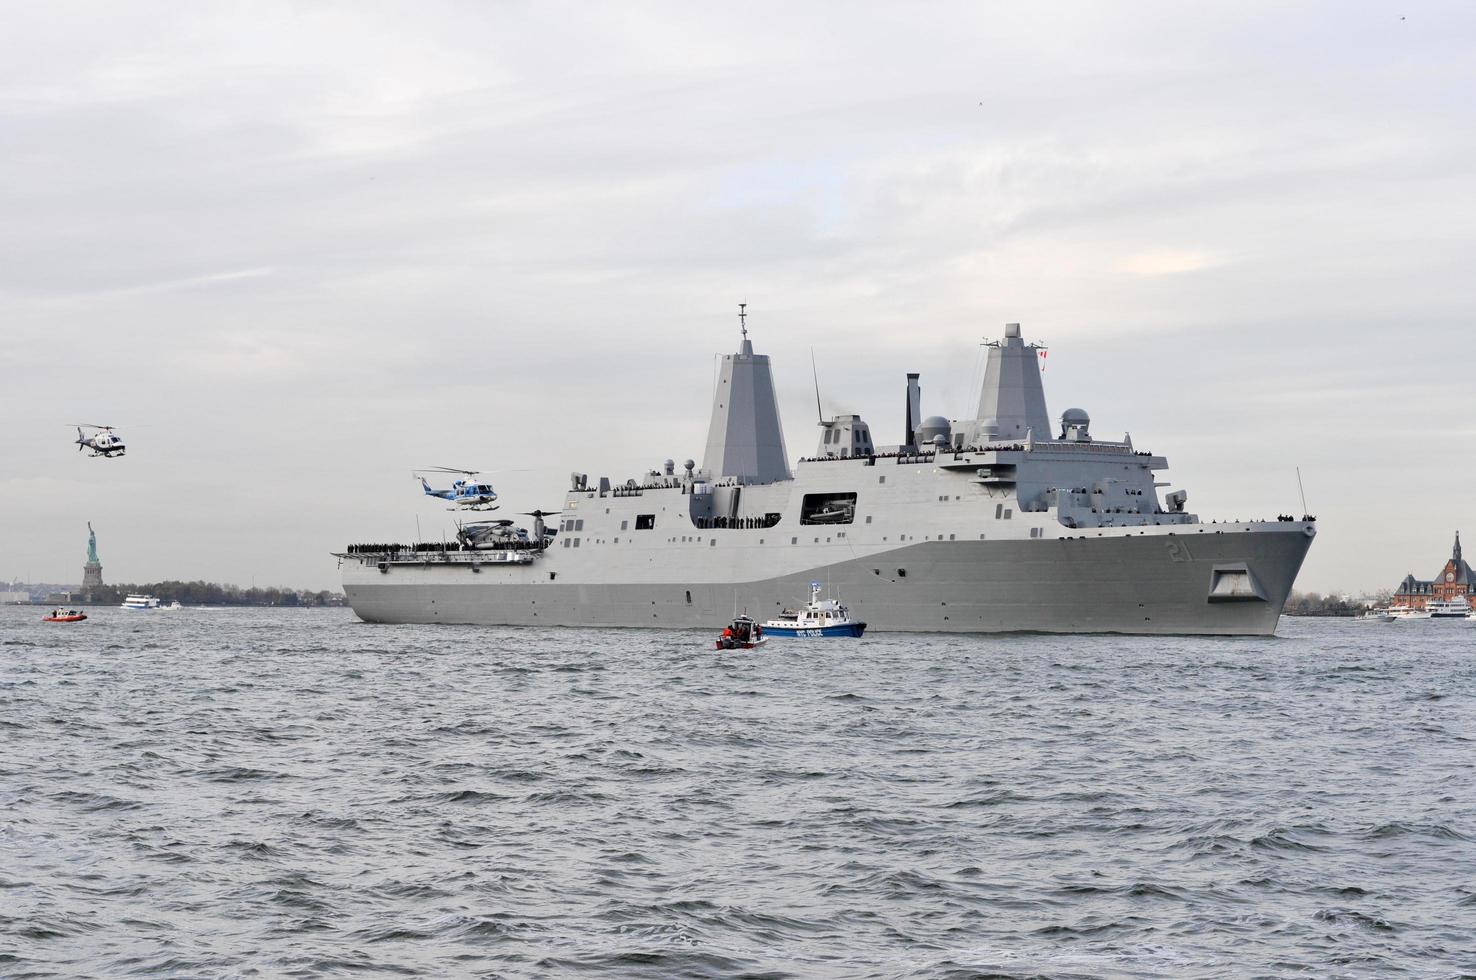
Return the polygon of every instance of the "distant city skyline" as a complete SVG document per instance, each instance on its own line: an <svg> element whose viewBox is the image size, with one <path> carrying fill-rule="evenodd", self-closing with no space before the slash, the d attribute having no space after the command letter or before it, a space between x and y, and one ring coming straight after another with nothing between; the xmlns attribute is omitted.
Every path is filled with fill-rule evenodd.
<svg viewBox="0 0 1476 980"><path fill-rule="evenodd" d="M0 580L80 581L90 519L108 583L177 579L338 589L334 552L348 542L449 536L454 515L421 494L410 470L433 464L482 470L508 514L560 506L570 470L625 480L667 459L702 458L715 354L736 350L741 301L756 350L771 355L790 460L814 451L813 346L825 412L860 412L882 444L900 440L905 371L921 372L923 413L972 418L982 349L1011 320L1051 350L1044 381L1051 415L1083 406L1095 429L1166 456L1193 512L1230 521L1300 511L1296 467L1321 530L1296 585L1302 591L1363 593L1435 572L1459 529L1473 535L1476 426L1464 412L1472 388L1476 153L1476 7L1435 1L1405 11L1374 3L833 6L200 4L32 5L12 10L1 42L0 355L9 408L0 438ZM126 457L94 460L73 446L76 422L116 424L129 443Z"/></svg>

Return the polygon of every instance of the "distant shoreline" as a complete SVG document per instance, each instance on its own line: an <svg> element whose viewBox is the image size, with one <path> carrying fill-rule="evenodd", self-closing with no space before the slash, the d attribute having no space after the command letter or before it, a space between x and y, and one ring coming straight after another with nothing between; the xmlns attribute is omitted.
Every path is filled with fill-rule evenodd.
<svg viewBox="0 0 1476 980"><path fill-rule="evenodd" d="M351 608L347 602L332 604L299 604L235 603L217 602L215 603L181 603L180 609L286 609L319 610L346 609ZM69 601L33 601L26 603L7 603L0 608L123 608L121 603L95 601L91 602L73 600Z"/></svg>

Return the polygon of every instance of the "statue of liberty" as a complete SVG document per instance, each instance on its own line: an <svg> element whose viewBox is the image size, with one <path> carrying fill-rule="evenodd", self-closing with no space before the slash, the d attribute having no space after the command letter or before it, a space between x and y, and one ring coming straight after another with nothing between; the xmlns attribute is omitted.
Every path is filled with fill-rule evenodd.
<svg viewBox="0 0 1476 980"><path fill-rule="evenodd" d="M87 558L87 562L83 570L83 581L82 585L83 595L87 601L93 601L98 590L103 589L102 566L98 557L95 533L89 520L88 525L89 534Z"/></svg>

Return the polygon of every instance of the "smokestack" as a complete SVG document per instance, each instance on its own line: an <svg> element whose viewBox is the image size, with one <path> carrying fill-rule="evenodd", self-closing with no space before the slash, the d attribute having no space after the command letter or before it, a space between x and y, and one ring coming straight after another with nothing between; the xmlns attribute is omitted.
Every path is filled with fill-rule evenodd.
<svg viewBox="0 0 1476 980"><path fill-rule="evenodd" d="M921 423L920 408L920 396L919 373L908 373L905 429L905 445L912 448L915 444L916 430Z"/></svg>

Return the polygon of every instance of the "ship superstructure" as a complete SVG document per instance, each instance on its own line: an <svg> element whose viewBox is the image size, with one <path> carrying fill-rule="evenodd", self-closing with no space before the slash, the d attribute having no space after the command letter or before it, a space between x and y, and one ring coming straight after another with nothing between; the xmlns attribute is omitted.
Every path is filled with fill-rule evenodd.
<svg viewBox="0 0 1476 980"><path fill-rule="evenodd" d="M367 621L606 626L698 627L743 608L759 619L772 615L816 579L830 582L871 630L1270 634L1316 530L1312 518L1208 524L1186 510L1184 490L1158 497L1166 459L1092 434L1087 412L1068 408L1054 426L1047 410L1036 350L1013 322L991 346L975 418L922 417L918 375L908 375L903 441L895 446L874 445L869 425L856 414L822 420L816 452L789 469L768 356L756 353L745 328L737 353L723 355L702 466L672 461L624 482L573 474L554 533L492 536L448 546L355 545L341 554L345 592L358 615Z"/></svg>

